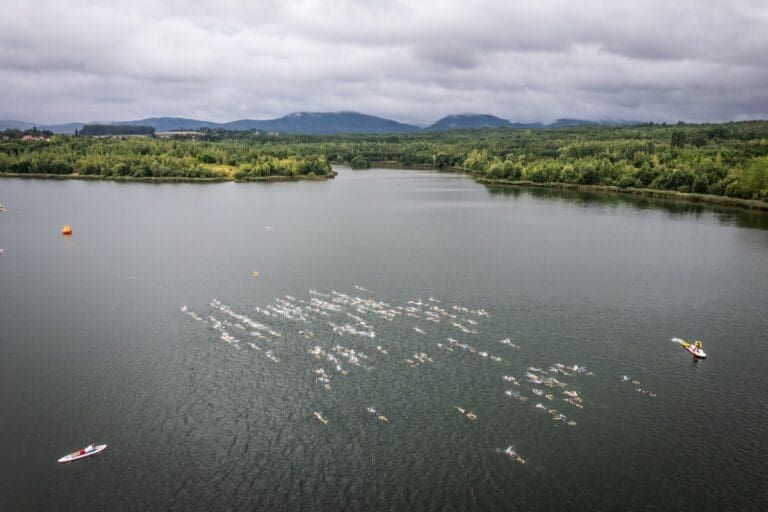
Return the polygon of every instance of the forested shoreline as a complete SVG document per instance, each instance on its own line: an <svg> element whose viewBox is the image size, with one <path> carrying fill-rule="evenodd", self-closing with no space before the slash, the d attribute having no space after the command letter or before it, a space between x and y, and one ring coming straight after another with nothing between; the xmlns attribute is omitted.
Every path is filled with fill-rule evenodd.
<svg viewBox="0 0 768 512"><path fill-rule="evenodd" d="M255 132L206 131L194 140L189 138L123 140L65 136L53 136L47 141L0 140L0 173L81 176L127 179L177 178L248 181L272 178L319 178L332 176L330 164L345 164L357 169L377 165L431 168L469 172L481 181L500 184L551 186L586 186L632 192L640 190L677 192L681 195L712 196L763 202L768 201L768 121L748 121L719 124L644 125L613 127L595 125L547 129L497 129L379 135L279 135Z"/></svg>
<svg viewBox="0 0 768 512"><path fill-rule="evenodd" d="M324 179L335 175L326 159L321 154L299 155L287 149L273 150L238 139L222 141L200 141L181 137L174 139L143 138L139 139L101 138L56 135L42 141L0 140L0 174L17 176L79 178L152 181L270 181L278 179Z"/></svg>

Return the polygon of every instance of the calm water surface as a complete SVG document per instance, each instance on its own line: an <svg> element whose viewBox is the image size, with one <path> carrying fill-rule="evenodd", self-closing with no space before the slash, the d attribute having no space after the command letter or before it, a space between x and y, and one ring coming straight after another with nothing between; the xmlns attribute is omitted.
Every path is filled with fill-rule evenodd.
<svg viewBox="0 0 768 512"><path fill-rule="evenodd" d="M768 216L608 195L485 188L462 176L403 170L341 171L337 179L320 183L164 185L3 179L0 183L0 202L10 209L0 219L0 355L0 431L4 444L0 467L0 510L765 510L768 493L768 348ZM583 410L565 402L561 389L527 383L528 366L546 371L556 363L585 366L586 372L555 376L583 399ZM61 466L55 459L92 441L110 444L103 455ZM696 363L668 338L702 339L710 358ZM308 353L315 345L338 358L347 375ZM520 464L495 451L513 444L527 464ZM339 353L351 349L367 356L358 367ZM571 426L534 406L538 402L577 423ZM423 352L433 359L411 367L403 361ZM324 389L312 369L326 370L332 390ZM372 404L390 420L381 422L364 410ZM338 312L311 305L312 298L336 305ZM460 415L456 405L477 413L476 422ZM73 237L58 234L64 223L73 225ZM373 339L345 330L344 325L376 335ZM527 401L505 397L504 390L518 391ZM317 410L330 421L325 426L312 416ZM498 343L508 337L519 349ZM533 394L539 387L554 399ZM501 379L513 375L520 386Z"/></svg>

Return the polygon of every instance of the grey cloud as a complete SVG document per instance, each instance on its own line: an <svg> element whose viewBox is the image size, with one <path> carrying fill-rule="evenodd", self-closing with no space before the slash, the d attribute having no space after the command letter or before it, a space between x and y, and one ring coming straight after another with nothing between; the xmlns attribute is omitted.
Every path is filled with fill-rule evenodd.
<svg viewBox="0 0 768 512"><path fill-rule="evenodd" d="M669 1L623 2L594 0L585 2L557 1L518 2L433 0L419 2L379 1L196 1L168 0L159 4L145 0L98 3L82 0L67 2L6 0L0 22L0 118L20 118L43 122L128 119L154 115L192 116L219 121L278 116L294 110L356 110L424 124L448 113L469 111L490 113L516 121L550 120L559 117L672 121L680 119L699 121L768 117L768 5L760 1Z"/></svg>

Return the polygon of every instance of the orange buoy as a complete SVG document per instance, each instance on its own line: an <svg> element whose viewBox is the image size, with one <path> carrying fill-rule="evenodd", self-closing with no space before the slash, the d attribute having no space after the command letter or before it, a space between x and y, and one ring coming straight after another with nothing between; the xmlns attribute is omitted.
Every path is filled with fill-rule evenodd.
<svg viewBox="0 0 768 512"><path fill-rule="evenodd" d="M61 228L61 233L64 235L71 235L72 233L72 228L68 225L64 225L62 229Z"/></svg>

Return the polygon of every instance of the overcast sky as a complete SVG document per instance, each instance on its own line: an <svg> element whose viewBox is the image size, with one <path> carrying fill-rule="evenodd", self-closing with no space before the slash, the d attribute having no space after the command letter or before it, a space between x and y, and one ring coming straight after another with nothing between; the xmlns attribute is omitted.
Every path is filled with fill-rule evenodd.
<svg viewBox="0 0 768 512"><path fill-rule="evenodd" d="M123 120L165 115L225 121L243 118L274 118L290 112L354 110L425 125L449 113L487 112L514 121L546 121L565 116L595 120L711 121L768 118L768 0L515 1L511 0L346 1L144 0L117 1L75 0L2 0L0 7L0 119L18 119L46 123L70 121Z"/></svg>

